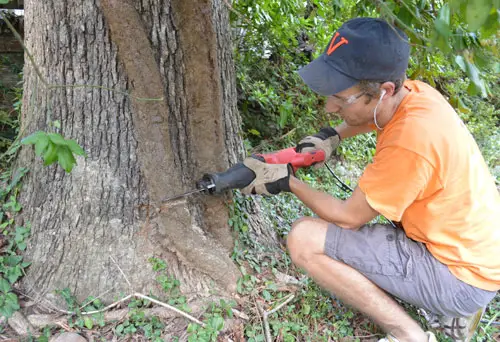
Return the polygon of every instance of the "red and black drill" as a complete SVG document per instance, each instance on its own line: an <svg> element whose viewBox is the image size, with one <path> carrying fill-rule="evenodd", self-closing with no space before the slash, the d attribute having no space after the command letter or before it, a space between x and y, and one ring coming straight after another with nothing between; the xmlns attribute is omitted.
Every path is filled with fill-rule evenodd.
<svg viewBox="0 0 500 342"><path fill-rule="evenodd" d="M254 172L248 168L241 162L220 173L206 173L196 184L196 190L190 191L183 194L161 200L164 202L195 193L202 192L206 192L210 194L214 194L223 192L227 190L244 188L254 180L255 176ZM296 147L292 147L270 153L262 154L255 154L251 156L268 164L291 164L294 172L300 168L308 167L325 160L325 152L321 150L300 153L296 151Z"/></svg>

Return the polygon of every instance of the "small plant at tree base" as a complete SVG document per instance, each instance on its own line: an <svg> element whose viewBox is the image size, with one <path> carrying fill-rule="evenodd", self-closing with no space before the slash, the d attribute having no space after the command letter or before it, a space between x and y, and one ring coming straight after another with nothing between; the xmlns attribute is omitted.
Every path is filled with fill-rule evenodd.
<svg viewBox="0 0 500 342"><path fill-rule="evenodd" d="M149 318L145 316L144 308L148 307L150 303L148 300L134 299L130 301L128 307L131 309L127 319L116 326L115 333L117 336L134 335L132 334L142 333L147 340L159 341L163 341L162 336L165 325L159 318L154 316Z"/></svg>
<svg viewBox="0 0 500 342"><path fill-rule="evenodd" d="M204 316L205 326L203 327L197 324L192 323L188 325L187 333L189 334L188 339L189 342L206 341L206 342L213 341L217 341L217 338L224 327L224 318L226 317L233 318L232 308L236 303L233 301L227 302L221 299L218 306L214 303L210 304L208 311Z"/></svg>
<svg viewBox="0 0 500 342"><path fill-rule="evenodd" d="M68 288L61 290L56 290L55 293L61 296L65 301L69 311L74 312L68 319L69 326L72 327L93 329L95 325L102 327L105 325L104 317L104 313L97 313L90 315L86 314L86 312L96 311L101 309L105 306L100 300L91 296L87 298L80 304Z"/></svg>
<svg viewBox="0 0 500 342"><path fill-rule="evenodd" d="M184 311L190 311L186 303L186 297L181 295L180 288L180 284L179 280L167 274L166 271L167 266L166 262L156 257L152 257L147 260L151 263L153 270L159 273L155 279L157 282L168 296L167 304L175 306Z"/></svg>

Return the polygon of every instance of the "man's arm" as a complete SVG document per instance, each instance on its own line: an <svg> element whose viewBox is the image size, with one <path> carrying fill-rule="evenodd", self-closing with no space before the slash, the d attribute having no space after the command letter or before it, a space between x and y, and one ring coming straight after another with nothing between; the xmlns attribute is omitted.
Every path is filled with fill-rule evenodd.
<svg viewBox="0 0 500 342"><path fill-rule="evenodd" d="M356 230L380 214L370 207L363 192L357 186L351 196L346 200L340 200L326 193L314 189L307 184L294 177L290 177L290 190L308 207L323 220L333 223L343 228Z"/></svg>
<svg viewBox="0 0 500 342"><path fill-rule="evenodd" d="M342 139L348 138L357 135L370 132L374 130L374 128L368 125L364 126L349 126L346 122L342 122L341 124L336 127L335 128L335 129Z"/></svg>

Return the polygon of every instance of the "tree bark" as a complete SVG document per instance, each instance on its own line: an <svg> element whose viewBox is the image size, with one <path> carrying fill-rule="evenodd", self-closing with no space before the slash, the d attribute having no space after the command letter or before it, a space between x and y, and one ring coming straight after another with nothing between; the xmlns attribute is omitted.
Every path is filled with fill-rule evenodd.
<svg viewBox="0 0 500 342"><path fill-rule="evenodd" d="M24 221L30 221L32 232L25 258L32 263L22 285L31 295L50 296L54 290L69 287L80 299L112 290L103 298L110 300L131 290L146 293L154 288L154 274L148 262L152 256L165 259L170 274L180 280L182 291L234 290L239 271L230 258L233 241L228 225L227 195L217 197L195 196L163 205L160 199L190 190L203 173L224 170L242 156L242 144L238 134L240 122L236 107L236 94L227 9L221 0L163 0L39 1L25 1L25 42L48 86L43 85L31 64L25 64L22 128L26 135L38 130L58 131L67 138L78 140L89 156L77 159L78 164L69 175L59 166L44 167L31 148L22 148L17 164L30 167L21 196ZM60 122L60 130L52 124L56 120Z"/></svg>

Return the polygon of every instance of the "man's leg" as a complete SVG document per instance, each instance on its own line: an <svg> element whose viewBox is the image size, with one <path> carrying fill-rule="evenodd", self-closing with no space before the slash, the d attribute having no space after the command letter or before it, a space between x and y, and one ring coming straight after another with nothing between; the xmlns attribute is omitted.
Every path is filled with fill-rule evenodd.
<svg viewBox="0 0 500 342"><path fill-rule="evenodd" d="M293 263L302 268L321 286L332 293L342 301L365 314L386 331L402 342L420 342L428 341L428 337L419 324L415 321L390 297L386 293L355 269L341 262L335 260L324 254L324 249L328 225L324 220L313 218L304 218L295 222L288 237L288 247Z"/></svg>

